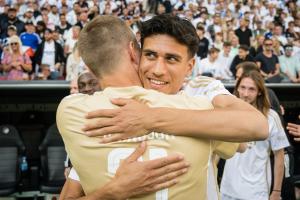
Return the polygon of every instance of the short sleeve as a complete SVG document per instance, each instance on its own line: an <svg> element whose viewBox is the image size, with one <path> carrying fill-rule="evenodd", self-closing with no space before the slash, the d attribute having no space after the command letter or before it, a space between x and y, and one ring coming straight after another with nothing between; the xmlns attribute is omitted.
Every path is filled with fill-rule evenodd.
<svg viewBox="0 0 300 200"><path fill-rule="evenodd" d="M274 151L282 149L289 146L289 143L286 135L281 123L281 121L278 114L275 111L271 109L269 115L269 123L270 137L271 149Z"/></svg>
<svg viewBox="0 0 300 200"><path fill-rule="evenodd" d="M214 141L213 144L213 149L214 153L216 153L220 158L224 159L228 159L232 157L236 152L239 146L239 143L235 143L219 141Z"/></svg>
<svg viewBox="0 0 300 200"><path fill-rule="evenodd" d="M199 76L192 80L188 83L184 90L185 90L186 94L190 95L191 96L204 96L208 97L211 102L217 95L231 95L231 94L224 86L221 82L221 81L208 77L203 76Z"/></svg>

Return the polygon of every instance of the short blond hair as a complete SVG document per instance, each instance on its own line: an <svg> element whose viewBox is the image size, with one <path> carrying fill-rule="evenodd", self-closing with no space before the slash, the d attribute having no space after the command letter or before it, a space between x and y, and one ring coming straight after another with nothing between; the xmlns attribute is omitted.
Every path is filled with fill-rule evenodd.
<svg viewBox="0 0 300 200"><path fill-rule="evenodd" d="M123 53L128 47L130 42L132 41L138 50L138 44L135 37L133 33L127 25L120 19L116 17L112 16L105 16L97 16L84 27L80 33L78 44L79 53L85 63L90 69L97 77L97 78L101 78L104 74L108 74L114 71L115 67L122 63L119 63L123 55Z"/></svg>

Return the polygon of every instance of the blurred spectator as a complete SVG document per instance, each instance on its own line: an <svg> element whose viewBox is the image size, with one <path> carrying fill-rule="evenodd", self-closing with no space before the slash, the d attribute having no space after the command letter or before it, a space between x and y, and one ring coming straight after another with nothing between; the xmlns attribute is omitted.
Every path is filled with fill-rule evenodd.
<svg viewBox="0 0 300 200"><path fill-rule="evenodd" d="M252 30L253 34L254 37L261 36L259 35L264 35L266 31L263 27L262 21L259 20L255 22L256 26L254 30Z"/></svg>
<svg viewBox="0 0 300 200"><path fill-rule="evenodd" d="M230 51L231 56L236 56L238 54L239 50L239 41L238 37L234 34L234 36L233 34L231 40L227 40L230 42L231 42L231 53Z"/></svg>
<svg viewBox="0 0 300 200"><path fill-rule="evenodd" d="M57 29L61 35L64 35L65 31L69 30L72 26L67 22L66 17L64 14L60 14L60 21L58 25L56 25L55 29Z"/></svg>
<svg viewBox="0 0 300 200"><path fill-rule="evenodd" d="M49 19L49 21L50 21L55 25L59 24L60 21L58 9L56 5L51 5L51 10L48 15Z"/></svg>
<svg viewBox="0 0 300 200"><path fill-rule="evenodd" d="M39 45L34 57L36 64L40 66L43 64L45 64L49 65L49 68L51 73L50 78L53 80L57 79L62 75L64 63L65 63L65 59L62 46L53 40L53 37L52 30L48 29L45 32L44 38L45 38L43 42ZM35 69L37 72L37 67Z"/></svg>
<svg viewBox="0 0 300 200"><path fill-rule="evenodd" d="M9 38L15 35L17 35L17 30L15 26L14 25L10 25L9 27L8 25L7 32L7 37L4 38L0 40L1 41L0 46L1 50L5 50L2 48L8 48L9 42Z"/></svg>
<svg viewBox="0 0 300 200"><path fill-rule="evenodd" d="M246 20L248 19L241 19L240 22L240 26L239 28L235 30L235 33L239 39L239 44L244 45L248 45L246 46L250 47L250 42L253 35L252 36L252 31L248 28Z"/></svg>
<svg viewBox="0 0 300 200"><path fill-rule="evenodd" d="M22 53L21 47L22 45L21 41L18 36L12 36L9 40L9 52L5 53L3 58L1 62L3 65L3 70L7 76L7 80L27 80L29 79L28 72L32 71L32 66L30 58L26 55L27 54Z"/></svg>
<svg viewBox="0 0 300 200"><path fill-rule="evenodd" d="M82 7L80 10L80 12L78 20L76 24L75 25L75 26L79 26L81 30L88 21L88 7Z"/></svg>
<svg viewBox="0 0 300 200"><path fill-rule="evenodd" d="M204 26L203 28L200 23L197 27L197 33L199 37L199 47L197 52L197 56L201 58L199 59L203 59L207 57L208 51L209 43L208 39L204 36L205 32Z"/></svg>
<svg viewBox="0 0 300 200"><path fill-rule="evenodd" d="M73 26L70 30L68 34L67 33L67 37L66 39L64 51L67 55L71 53L73 48L79 37L79 35L81 28L78 26Z"/></svg>
<svg viewBox="0 0 300 200"><path fill-rule="evenodd" d="M283 35L282 26L280 24L276 24L273 31L272 38L276 38L280 43L282 45L286 45L287 43L287 38Z"/></svg>
<svg viewBox="0 0 300 200"><path fill-rule="evenodd" d="M223 36L222 32L219 32L215 34L215 39L212 45L214 47L220 50L223 48Z"/></svg>
<svg viewBox="0 0 300 200"><path fill-rule="evenodd" d="M68 13L66 17L67 21L72 25L75 25L77 22L77 15L81 14L80 13L80 9L81 9L78 2L75 1L73 4L73 9L69 12Z"/></svg>
<svg viewBox="0 0 300 200"><path fill-rule="evenodd" d="M230 55L231 49L231 43L229 42L224 42L223 46L223 50L220 53L218 58L219 62L221 65L218 67L220 68L219 73L217 76L221 79L229 80L233 78L233 76L230 70L230 67L234 57Z"/></svg>
<svg viewBox="0 0 300 200"><path fill-rule="evenodd" d="M238 49L238 55L235 56L231 64L230 69L231 73L234 75L236 75L236 68L238 64L248 61L253 62L256 60L250 55L249 54L249 47L245 45L240 45Z"/></svg>
<svg viewBox="0 0 300 200"><path fill-rule="evenodd" d="M285 54L279 57L280 68L281 72L285 75L285 79L283 81L285 82L300 83L300 64L299 59L296 58L298 57L293 56L293 46L291 45L287 45L284 47L285 53Z"/></svg>
<svg viewBox="0 0 300 200"><path fill-rule="evenodd" d="M273 52L273 41L270 39L265 39L263 45L263 52L258 54L256 57L256 60L257 64L261 71L262 75L266 78L271 78L276 76L279 75L280 71L280 67L278 58ZM275 80L276 82L280 82L282 80Z"/></svg>
<svg viewBox="0 0 300 200"><path fill-rule="evenodd" d="M212 24L208 26L207 31L209 32L210 36L213 41L215 40L215 37L216 33L221 32L222 32L221 23L221 19L219 14L215 14L213 17L213 22Z"/></svg>
<svg viewBox="0 0 300 200"><path fill-rule="evenodd" d="M21 33L20 38L22 42L24 47L26 47L30 48L34 51L36 50L39 44L40 42L41 44L41 40L39 36L35 31L35 27L33 23L31 22L29 22L25 24L25 26L26 32Z"/></svg>
<svg viewBox="0 0 300 200"><path fill-rule="evenodd" d="M66 80L70 81L79 76L79 74L83 72L85 69L86 68L84 63L79 54L78 48L77 47L77 43L76 43L71 54L68 57L66 65Z"/></svg>
<svg viewBox="0 0 300 200"><path fill-rule="evenodd" d="M294 21L290 21L288 24L288 27L286 33L286 37L287 39L291 38L296 39L300 39L300 34L299 30L298 32L296 32L295 27L295 23Z"/></svg>
<svg viewBox="0 0 300 200"><path fill-rule="evenodd" d="M74 94L78 93L78 90L77 77L75 78L72 80L71 79L70 86L70 94Z"/></svg>
<svg viewBox="0 0 300 200"><path fill-rule="evenodd" d="M201 75L209 76L211 77L215 77L216 72L220 66L221 65L218 60L218 58L220 50L214 47L212 47L208 52L208 57L201 60L199 64L199 70L198 74Z"/></svg>
<svg viewBox="0 0 300 200"><path fill-rule="evenodd" d="M30 23L30 22L34 24L35 25L36 25L36 21L34 16L33 13L34 12L33 8L27 8L25 13L24 13L23 17L20 18L20 20L24 22L26 25L26 23Z"/></svg>
<svg viewBox="0 0 300 200"><path fill-rule="evenodd" d="M39 36L42 41L44 38L44 33L46 29L46 24L42 21L38 21L37 24L36 28L36 32Z"/></svg>
<svg viewBox="0 0 300 200"><path fill-rule="evenodd" d="M17 9L14 7L10 7L8 10L7 18L2 20L1 21L0 29L1 31L1 38L6 37L7 37L7 27L11 25L14 25L17 29L17 34L19 35L25 30L24 25L24 24L17 16Z"/></svg>

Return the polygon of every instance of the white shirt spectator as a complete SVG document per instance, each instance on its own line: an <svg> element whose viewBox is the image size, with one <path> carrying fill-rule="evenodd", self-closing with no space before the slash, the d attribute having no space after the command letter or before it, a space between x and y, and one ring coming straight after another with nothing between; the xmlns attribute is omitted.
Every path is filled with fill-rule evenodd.
<svg viewBox="0 0 300 200"><path fill-rule="evenodd" d="M42 61L41 63L44 64L46 64L50 66L50 71L55 71L55 48L54 41L49 41L51 42L45 42L43 54Z"/></svg>
<svg viewBox="0 0 300 200"><path fill-rule="evenodd" d="M71 25L75 25L77 22L77 17L74 11L75 10L72 10L68 12L66 16L66 18L69 24L70 23Z"/></svg>
<svg viewBox="0 0 300 200"><path fill-rule="evenodd" d="M227 160L225 166L221 186L222 199L228 199L232 198L237 199L246 199L265 200L269 199L271 180L270 151L270 150L274 151L282 149L289 146L289 143L286 136L279 117L275 110L270 109L268 116L269 131L270 135L265 141L248 142L248 149L243 154L237 153L232 158Z"/></svg>

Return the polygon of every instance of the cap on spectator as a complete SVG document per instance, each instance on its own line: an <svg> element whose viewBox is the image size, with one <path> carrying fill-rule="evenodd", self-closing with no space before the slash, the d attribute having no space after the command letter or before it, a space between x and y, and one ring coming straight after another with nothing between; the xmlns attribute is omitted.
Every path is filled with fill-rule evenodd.
<svg viewBox="0 0 300 200"><path fill-rule="evenodd" d="M293 49L293 45L289 44L288 44L284 46L284 50L287 51L292 51Z"/></svg>
<svg viewBox="0 0 300 200"><path fill-rule="evenodd" d="M27 7L26 12L32 12L33 14L34 10L32 8L28 8Z"/></svg>
<svg viewBox="0 0 300 200"><path fill-rule="evenodd" d="M12 30L17 31L17 30L16 26L12 25L9 25L7 29L10 30Z"/></svg>

